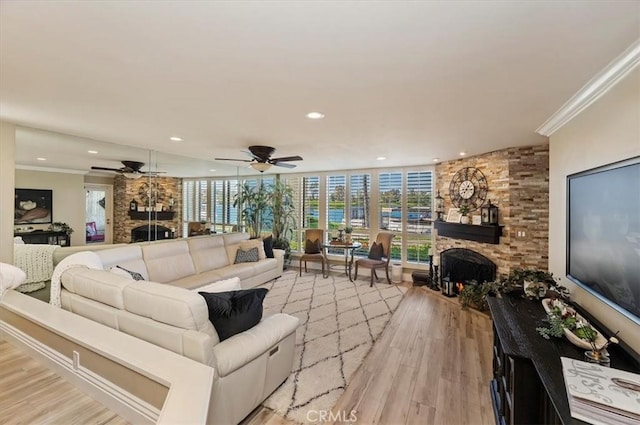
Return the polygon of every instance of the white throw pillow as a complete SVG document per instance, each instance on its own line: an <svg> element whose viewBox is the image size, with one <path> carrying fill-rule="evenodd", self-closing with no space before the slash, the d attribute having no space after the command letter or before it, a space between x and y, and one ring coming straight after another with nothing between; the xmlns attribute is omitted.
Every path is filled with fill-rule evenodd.
<svg viewBox="0 0 640 425"><path fill-rule="evenodd" d="M242 290L240 280L237 276L232 278L215 282L199 288L194 289L193 291L198 292L218 293L223 292Z"/></svg>
<svg viewBox="0 0 640 425"><path fill-rule="evenodd" d="M19 286L25 281L27 277L25 272L21 269L15 266L8 264L4 263L0 263L0 299L4 295L6 291L17 288Z"/></svg>
<svg viewBox="0 0 640 425"><path fill-rule="evenodd" d="M128 278L132 280L134 280L131 274L124 270L115 266L114 266L109 269L110 272L119 276L127 277Z"/></svg>

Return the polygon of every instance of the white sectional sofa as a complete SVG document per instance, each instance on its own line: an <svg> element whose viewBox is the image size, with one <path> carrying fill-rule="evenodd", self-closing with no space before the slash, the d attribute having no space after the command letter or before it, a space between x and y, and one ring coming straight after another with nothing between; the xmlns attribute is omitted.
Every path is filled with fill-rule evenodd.
<svg viewBox="0 0 640 425"><path fill-rule="evenodd" d="M215 292L219 289L229 290L229 282L215 283L220 280L235 277L235 289L249 288L279 276L282 272L283 252L274 253L277 258L261 260L255 263L232 264L235 252L249 237L245 234L226 234L147 244L133 244L95 252L102 264L102 269L81 266L71 267L63 262L57 267L64 267L59 277L62 287L60 296L63 308L92 320L167 349L214 368L215 376L209 411L209 424L235 424L244 418L286 379L290 373L293 362L296 329L299 322L297 318L284 314L277 314L263 318L256 326L221 342L215 329L209 319L207 304L198 291ZM125 273L118 274L109 270L116 265L143 275L145 281L136 281Z"/></svg>

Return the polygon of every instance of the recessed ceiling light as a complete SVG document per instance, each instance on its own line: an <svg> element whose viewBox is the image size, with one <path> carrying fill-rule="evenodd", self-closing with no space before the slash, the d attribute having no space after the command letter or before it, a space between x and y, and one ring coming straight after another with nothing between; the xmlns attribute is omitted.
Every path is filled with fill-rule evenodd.
<svg viewBox="0 0 640 425"><path fill-rule="evenodd" d="M171 141L180 142L184 140L181 137L173 136L171 137L170 138Z"/></svg>
<svg viewBox="0 0 640 425"><path fill-rule="evenodd" d="M93 150L89 150L88 153L93 154L98 154L98 151Z"/></svg>
<svg viewBox="0 0 640 425"><path fill-rule="evenodd" d="M38 161L46 161L46 158L40 157L36 158Z"/></svg>
<svg viewBox="0 0 640 425"><path fill-rule="evenodd" d="M438 162L439 160L439 158L433 158L433 162Z"/></svg>
<svg viewBox="0 0 640 425"><path fill-rule="evenodd" d="M460 151L460 156L465 156L466 154L466 152L462 151L461 153Z"/></svg>
<svg viewBox="0 0 640 425"><path fill-rule="evenodd" d="M217 170L215 169L209 169L209 172L214 172Z"/></svg>
<svg viewBox="0 0 640 425"><path fill-rule="evenodd" d="M319 112L309 112L306 116L307 118L315 120L323 119L325 116L323 113Z"/></svg>
<svg viewBox="0 0 640 425"><path fill-rule="evenodd" d="M376 158L378 161L386 160L387 158L383 156L380 156Z"/></svg>

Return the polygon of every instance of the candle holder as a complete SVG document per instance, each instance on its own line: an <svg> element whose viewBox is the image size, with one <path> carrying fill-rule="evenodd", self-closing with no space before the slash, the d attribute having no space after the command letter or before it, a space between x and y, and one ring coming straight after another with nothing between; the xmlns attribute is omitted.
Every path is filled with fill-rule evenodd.
<svg viewBox="0 0 640 425"><path fill-rule="evenodd" d="M434 273L433 272L433 277L431 281L431 284L430 289L435 290L440 290L439 282L438 277L438 272L439 266L437 265L433 265Z"/></svg>

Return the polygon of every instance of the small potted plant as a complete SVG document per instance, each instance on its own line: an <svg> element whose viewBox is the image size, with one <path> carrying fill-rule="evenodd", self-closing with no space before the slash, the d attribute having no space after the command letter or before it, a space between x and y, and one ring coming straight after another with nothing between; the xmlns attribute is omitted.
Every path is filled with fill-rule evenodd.
<svg viewBox="0 0 640 425"><path fill-rule="evenodd" d="M51 230L53 231L60 232L64 232L68 235L71 235L74 231L67 223L61 222L53 222L51 226Z"/></svg>
<svg viewBox="0 0 640 425"><path fill-rule="evenodd" d="M463 224L469 224L469 217L468 215L470 211L469 207L466 205L462 205L459 209L461 216L460 222Z"/></svg>
<svg viewBox="0 0 640 425"><path fill-rule="evenodd" d="M351 244L352 240L353 227L349 226L346 226L344 232L345 230L346 238L346 242Z"/></svg>

